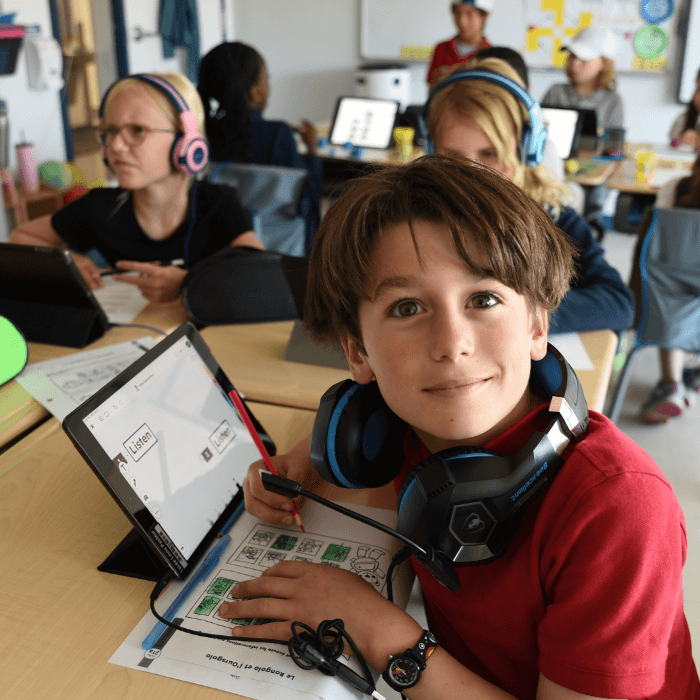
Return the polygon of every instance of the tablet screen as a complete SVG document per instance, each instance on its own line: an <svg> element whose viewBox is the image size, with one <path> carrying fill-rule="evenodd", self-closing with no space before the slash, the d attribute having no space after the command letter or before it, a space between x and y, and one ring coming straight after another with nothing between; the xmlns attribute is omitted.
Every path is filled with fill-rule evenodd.
<svg viewBox="0 0 700 700"><path fill-rule="evenodd" d="M165 340L136 363L151 359L132 376L127 372L118 385L111 384L96 395L98 401L79 417L84 430L70 431L69 422L75 423L74 413L66 419L66 432L75 432L82 452L123 506L177 573L184 572L200 546L217 533L211 531L223 517L240 490L250 464L261 458L253 440L214 374L189 336L182 335L165 350L159 351Z"/></svg>
<svg viewBox="0 0 700 700"><path fill-rule="evenodd" d="M577 128L580 134L579 116L579 112L576 110L548 108L542 108L543 117L546 124L548 136L553 142L560 157L564 159L571 157L577 135Z"/></svg>
<svg viewBox="0 0 700 700"><path fill-rule="evenodd" d="M355 146L384 149L389 147L399 105L397 101L352 97L341 97L338 102L329 140L332 145L343 145L350 142Z"/></svg>

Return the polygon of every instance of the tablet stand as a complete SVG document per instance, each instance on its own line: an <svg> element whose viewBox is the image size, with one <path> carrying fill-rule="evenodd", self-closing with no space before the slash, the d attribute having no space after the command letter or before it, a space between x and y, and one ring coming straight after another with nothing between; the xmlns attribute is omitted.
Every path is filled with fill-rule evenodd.
<svg viewBox="0 0 700 700"><path fill-rule="evenodd" d="M132 529L107 558L96 568L100 571L157 582L169 569L159 561L136 530Z"/></svg>

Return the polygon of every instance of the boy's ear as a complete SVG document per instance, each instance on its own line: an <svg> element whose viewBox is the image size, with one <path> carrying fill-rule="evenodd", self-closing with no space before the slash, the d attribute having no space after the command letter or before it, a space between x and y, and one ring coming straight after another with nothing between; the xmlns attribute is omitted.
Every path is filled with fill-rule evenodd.
<svg viewBox="0 0 700 700"><path fill-rule="evenodd" d="M547 352L548 334L548 315L545 309L538 309L533 316L533 324L531 348L531 359L536 361L544 358Z"/></svg>
<svg viewBox="0 0 700 700"><path fill-rule="evenodd" d="M359 347L356 342L348 337L343 337L341 340L342 346L347 358L349 367L354 381L360 384L368 384L374 378L374 373L369 363L369 359Z"/></svg>

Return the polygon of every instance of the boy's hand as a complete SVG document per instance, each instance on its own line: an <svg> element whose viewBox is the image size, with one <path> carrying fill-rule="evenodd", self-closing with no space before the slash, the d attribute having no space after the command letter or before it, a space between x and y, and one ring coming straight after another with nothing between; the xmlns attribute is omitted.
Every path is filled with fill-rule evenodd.
<svg viewBox="0 0 700 700"><path fill-rule="evenodd" d="M293 524L294 519L291 513L294 503L299 507L304 498L290 499L266 490L263 486L259 471L266 468L263 460L259 460L250 465L247 476L243 483L246 510L253 515L270 524ZM314 467L310 457L310 435L286 454L270 457L280 476L299 482L305 490L313 491L316 486L320 483L321 479Z"/></svg>
<svg viewBox="0 0 700 700"><path fill-rule="evenodd" d="M74 263L91 290L99 289L104 287L104 282L101 276L100 271L90 258L76 253L71 253L71 257Z"/></svg>
<svg viewBox="0 0 700 700"><path fill-rule="evenodd" d="M382 672L388 663L388 655L413 646L422 634L420 624L398 607L385 598L370 584L353 572L322 564L294 561L283 561L266 570L258 579L240 582L231 590L234 597L244 599L222 604L217 612L224 618L263 618L275 621L262 625L233 628L234 636L272 638L284 640L291 638L291 621L302 622L315 629L324 620L342 619L346 630L356 644L368 663Z"/></svg>
<svg viewBox="0 0 700 700"><path fill-rule="evenodd" d="M178 298L183 281L188 271L177 266L169 265L163 266L153 263L130 261L118 261L116 265L121 270L139 272L138 276L114 274L114 280L127 283L137 286L144 297L153 303L160 303L172 301Z"/></svg>

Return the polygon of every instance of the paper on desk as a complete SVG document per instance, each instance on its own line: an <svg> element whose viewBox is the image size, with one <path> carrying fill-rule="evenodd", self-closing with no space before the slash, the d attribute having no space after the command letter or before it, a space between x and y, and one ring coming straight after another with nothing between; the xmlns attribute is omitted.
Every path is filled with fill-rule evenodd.
<svg viewBox="0 0 700 700"><path fill-rule="evenodd" d="M105 286L101 289L94 290L93 294L105 313L110 323L130 323L149 302L142 296L138 287L132 284L117 281L111 276L102 277Z"/></svg>
<svg viewBox="0 0 700 700"><path fill-rule="evenodd" d="M127 367L148 350L157 344L157 339L148 336L139 339L29 365L25 369L16 379L26 390L50 412L62 422L66 416Z"/></svg>
<svg viewBox="0 0 700 700"><path fill-rule="evenodd" d="M651 184L655 187L661 187L669 182L686 177L690 176L690 170L686 168L661 168L657 167L654 172Z"/></svg>
<svg viewBox="0 0 700 700"><path fill-rule="evenodd" d="M230 591L235 582L258 577L263 571L282 559L301 560L329 564L362 573L363 578L385 595L387 570L392 556L401 545L392 537L313 503L307 502L302 509L305 534L295 527L270 526L245 511L230 533L232 541L212 573L192 594L175 618L179 624L203 631L228 634L235 622L218 617L219 604L232 599ZM345 700L364 698L363 694L337 678L324 676L321 672L301 669L292 661L286 646L264 643L251 643L201 638L181 632L163 633L153 649L146 651L140 646L157 621L149 611L110 659L111 663L227 691L258 700L300 699ZM403 563L393 581L394 601L405 609L411 590L410 566ZM396 512L353 505L352 509L390 526L396 526ZM164 612L176 596L184 583L178 582L169 586L157 602L157 609ZM344 655L339 660L361 674L356 658ZM149 602L144 598L144 610Z"/></svg>
<svg viewBox="0 0 700 700"><path fill-rule="evenodd" d="M586 349L578 333L566 333L562 334L549 335L548 341L559 350L574 370L593 370L594 366Z"/></svg>

